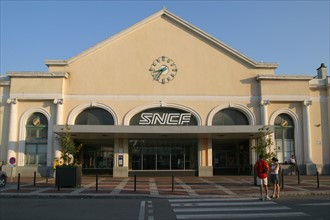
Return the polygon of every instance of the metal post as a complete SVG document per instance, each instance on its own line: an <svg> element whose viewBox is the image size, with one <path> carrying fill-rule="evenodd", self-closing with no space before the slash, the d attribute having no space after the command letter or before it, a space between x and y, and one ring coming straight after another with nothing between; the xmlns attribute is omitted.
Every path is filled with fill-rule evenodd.
<svg viewBox="0 0 330 220"><path fill-rule="evenodd" d="M48 184L49 173L49 169L47 169L46 172L46 184Z"/></svg>
<svg viewBox="0 0 330 220"><path fill-rule="evenodd" d="M316 174L317 176L317 188L319 188L319 172L317 170Z"/></svg>
<svg viewBox="0 0 330 220"><path fill-rule="evenodd" d="M174 192L174 175L172 175L172 192Z"/></svg>
<svg viewBox="0 0 330 220"><path fill-rule="evenodd" d="M56 179L58 191L60 191L60 175L56 175Z"/></svg>
<svg viewBox="0 0 330 220"><path fill-rule="evenodd" d="M300 174L298 169L296 170L298 177L298 186L300 183Z"/></svg>
<svg viewBox="0 0 330 220"><path fill-rule="evenodd" d="M98 191L98 171L96 174L96 191Z"/></svg>
<svg viewBox="0 0 330 220"><path fill-rule="evenodd" d="M34 171L34 175L33 186L36 187L36 171Z"/></svg>
<svg viewBox="0 0 330 220"><path fill-rule="evenodd" d="M283 191L284 187L284 173L282 170L281 175L281 179L282 177L281 182L281 188Z"/></svg>
<svg viewBox="0 0 330 220"><path fill-rule="evenodd" d="M18 173L17 187L17 191L21 190L20 189L20 173Z"/></svg>
<svg viewBox="0 0 330 220"><path fill-rule="evenodd" d="M136 192L136 174L134 174L134 192Z"/></svg>

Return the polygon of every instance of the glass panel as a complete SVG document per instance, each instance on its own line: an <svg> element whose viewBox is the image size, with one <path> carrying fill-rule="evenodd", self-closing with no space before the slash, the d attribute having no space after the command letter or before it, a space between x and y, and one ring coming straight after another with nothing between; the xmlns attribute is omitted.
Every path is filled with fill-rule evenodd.
<svg viewBox="0 0 330 220"><path fill-rule="evenodd" d="M83 168L91 168L106 169L113 168L113 147L109 146L109 147L89 146L84 146L83 151L82 160Z"/></svg>
<svg viewBox="0 0 330 220"><path fill-rule="evenodd" d="M191 144L190 146L189 144L185 146L185 169L197 169L197 145Z"/></svg>
<svg viewBox="0 0 330 220"><path fill-rule="evenodd" d="M89 108L87 109L86 109L78 115L75 121L75 124L80 125L112 125L114 124L114 120L112 114L105 110L106 109L98 108Z"/></svg>
<svg viewBox="0 0 330 220"><path fill-rule="evenodd" d="M38 164L46 164L47 162L47 145L43 144L39 144L38 146L37 144L37 156Z"/></svg>
<svg viewBox="0 0 330 220"><path fill-rule="evenodd" d="M28 164L35 164L36 162L36 158L37 146L34 144L27 144L25 150L25 163Z"/></svg>
<svg viewBox="0 0 330 220"><path fill-rule="evenodd" d="M157 146L157 170L169 170L170 168L170 154L171 150L170 146L166 145L165 141Z"/></svg>
<svg viewBox="0 0 330 220"><path fill-rule="evenodd" d="M178 146L172 146L171 151L171 169L184 169L184 146L176 145Z"/></svg>
<svg viewBox="0 0 330 220"><path fill-rule="evenodd" d="M214 117L213 116L212 124L215 125L248 125L249 123L247 117L241 112L239 110L233 109L227 108L229 109L224 109L216 113Z"/></svg>
<svg viewBox="0 0 330 220"><path fill-rule="evenodd" d="M155 170L156 168L156 147L152 146L152 143L148 143L142 150L143 156L143 169L146 170Z"/></svg>

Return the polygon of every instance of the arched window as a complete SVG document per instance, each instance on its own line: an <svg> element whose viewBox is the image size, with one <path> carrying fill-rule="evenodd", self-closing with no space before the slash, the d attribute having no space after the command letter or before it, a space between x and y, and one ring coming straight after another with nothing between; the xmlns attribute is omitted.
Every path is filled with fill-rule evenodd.
<svg viewBox="0 0 330 220"><path fill-rule="evenodd" d="M114 125L114 120L112 114L107 111L101 108L93 107L86 109L79 114L75 120L75 124L78 125Z"/></svg>
<svg viewBox="0 0 330 220"><path fill-rule="evenodd" d="M294 149L294 126L292 118L289 115L285 114L281 114L276 117L274 124L275 126L275 150L277 157L279 160L279 162L284 162L289 160L290 156L295 154Z"/></svg>
<svg viewBox="0 0 330 220"><path fill-rule="evenodd" d="M36 165L40 164L42 165L46 165L47 159L47 150L48 128L48 123L47 119L43 114L39 113L33 113L28 119L26 125L26 133L25 156L25 164Z"/></svg>
<svg viewBox="0 0 330 220"><path fill-rule="evenodd" d="M248 118L240 111L233 108L228 108L220 111L215 114L212 121L212 125L248 125L249 123Z"/></svg>

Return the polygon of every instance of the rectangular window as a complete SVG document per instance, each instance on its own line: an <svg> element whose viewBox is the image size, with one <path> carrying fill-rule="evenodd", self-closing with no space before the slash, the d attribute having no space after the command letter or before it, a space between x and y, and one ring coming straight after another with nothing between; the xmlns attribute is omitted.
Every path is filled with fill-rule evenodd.
<svg viewBox="0 0 330 220"><path fill-rule="evenodd" d="M47 145L45 144L26 144L25 151L25 164L36 165L40 164L41 165L45 165L47 161Z"/></svg>

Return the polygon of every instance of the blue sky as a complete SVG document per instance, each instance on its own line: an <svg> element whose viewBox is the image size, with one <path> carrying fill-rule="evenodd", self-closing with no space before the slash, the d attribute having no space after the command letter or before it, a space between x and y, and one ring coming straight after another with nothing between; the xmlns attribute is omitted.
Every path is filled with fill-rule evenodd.
<svg viewBox="0 0 330 220"><path fill-rule="evenodd" d="M329 0L313 0L309 1L287 0L272 1L264 0L248 1L240 0L223 1L219 0L207 1L188 0L162 1L151 0L147 1L125 1L97 0L89 1L85 0L57 1L0 0L1 5L0 64L0 73L4 74L10 71L47 71L44 60L65 60L78 54L105 39L123 30L166 7L171 12L256 61L273 62L280 64L275 74L316 75L316 70L322 62L329 67L329 19Z"/></svg>

